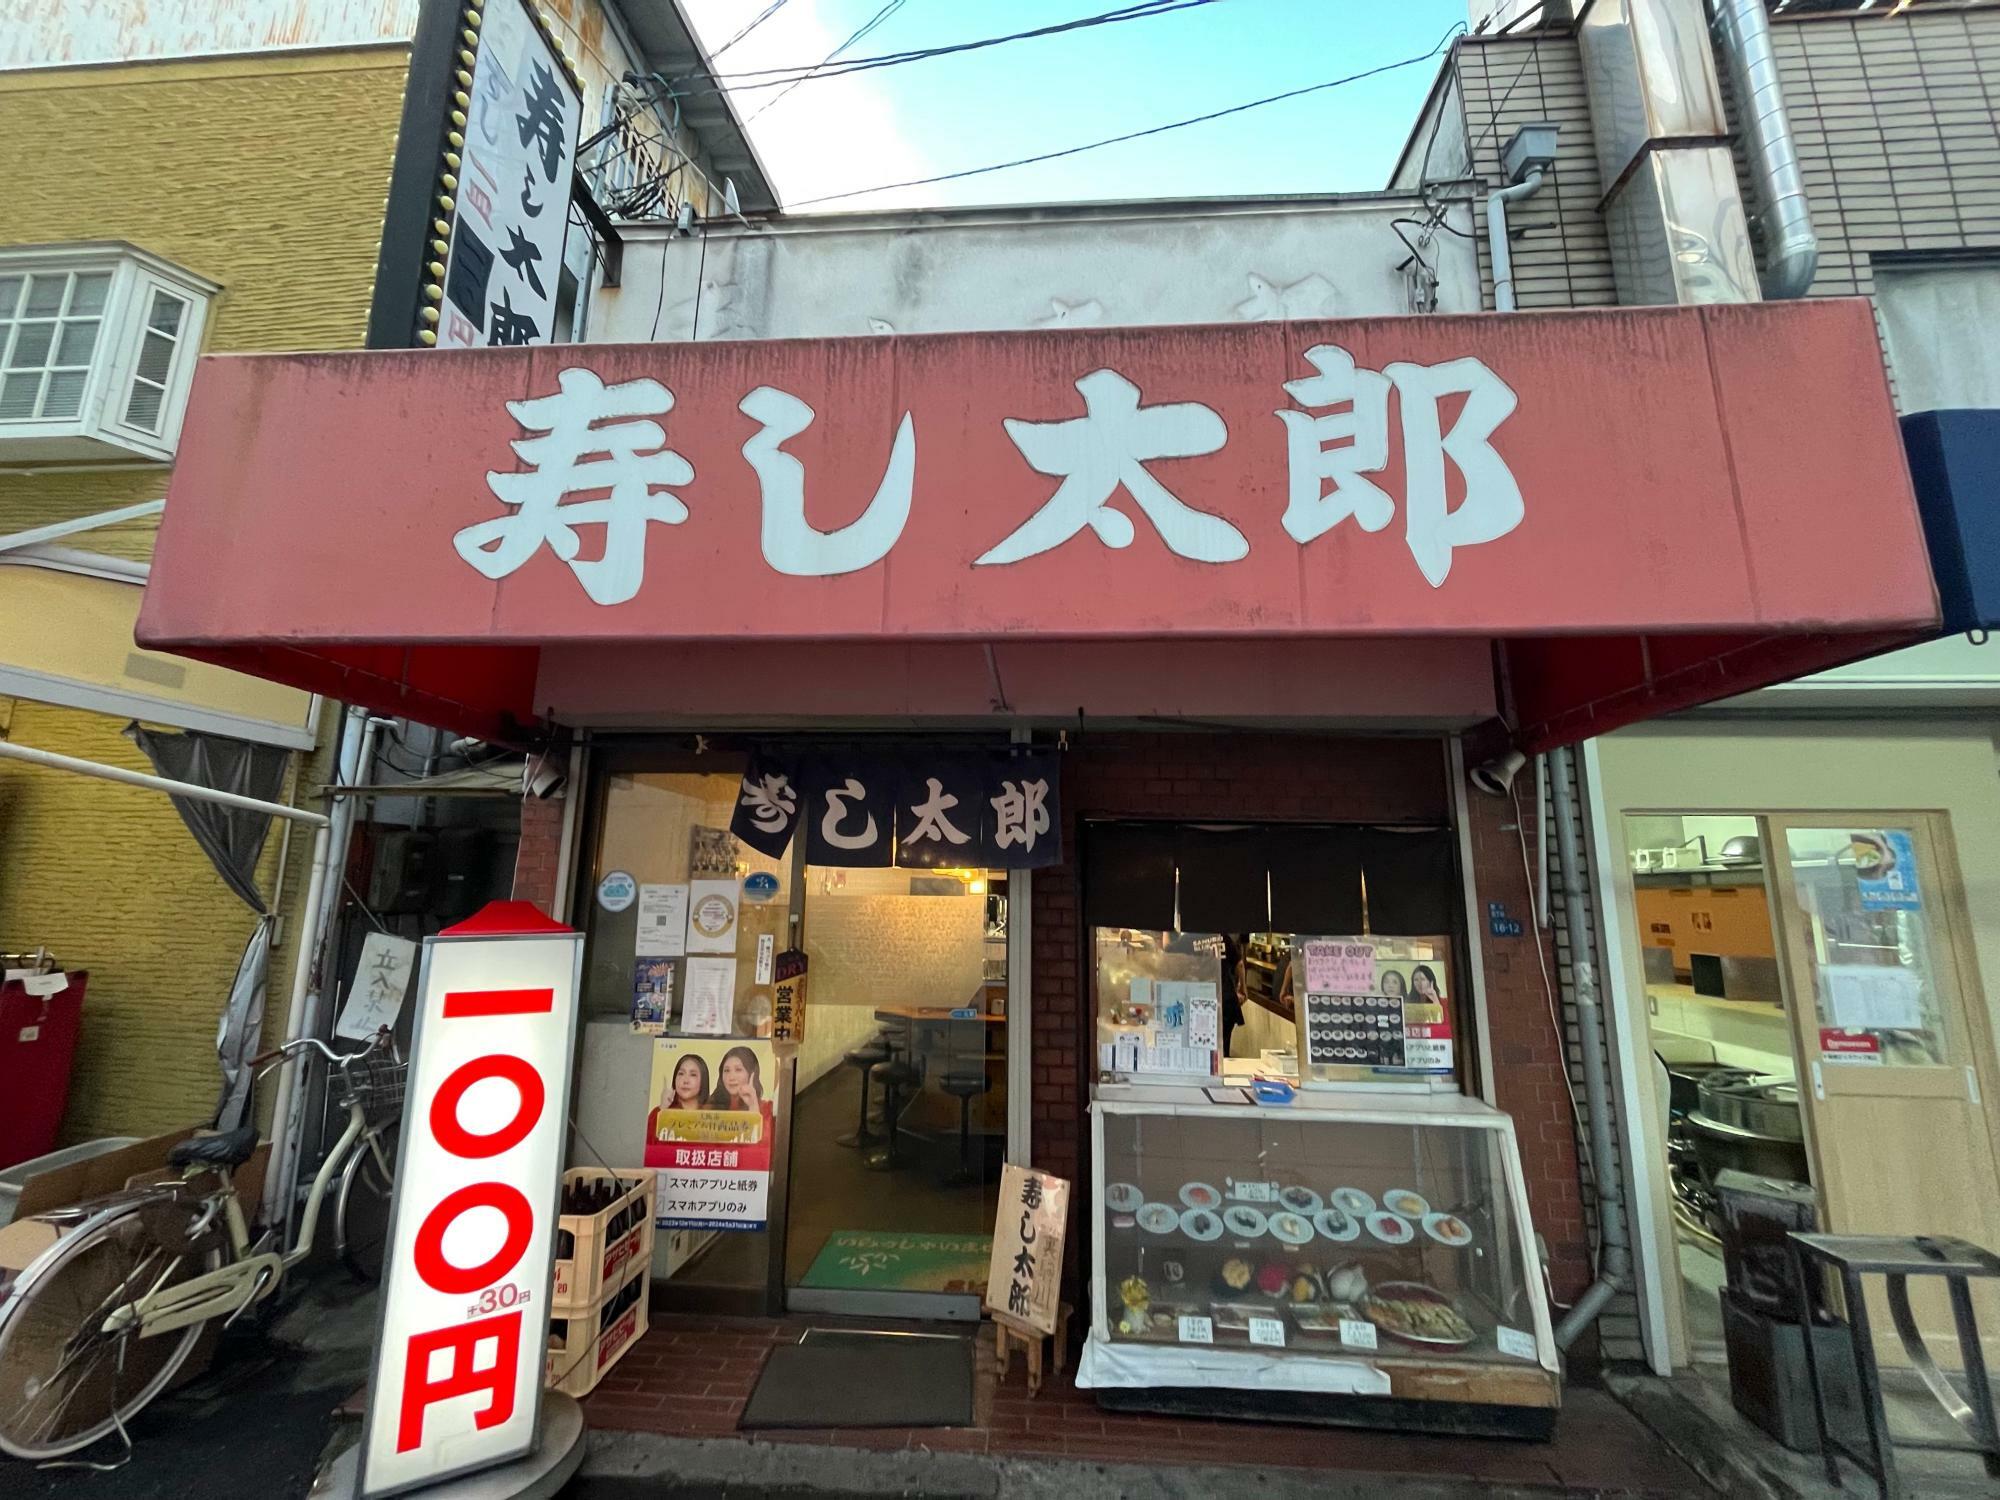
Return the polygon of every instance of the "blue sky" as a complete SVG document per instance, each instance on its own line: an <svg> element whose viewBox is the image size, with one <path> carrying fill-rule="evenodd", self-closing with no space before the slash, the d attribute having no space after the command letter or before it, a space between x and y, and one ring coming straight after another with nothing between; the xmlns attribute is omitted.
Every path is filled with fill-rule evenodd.
<svg viewBox="0 0 2000 1500"><path fill-rule="evenodd" d="M752 137L787 203L1058 149L1332 79L1426 52L1467 15L1466 0L1219 0L1190 10L801 85L752 123ZM1439 65L1433 59L1372 80L1068 159L825 205L824 210L1230 194L1335 192L1380 189ZM1121 0L907 0L849 55L867 56L1008 33L1115 9ZM884 0L791 0L720 59L719 72L815 63L880 8ZM765 7L769 0L682 0L708 46L718 47ZM740 115L756 111L776 90L744 90L736 97Z"/></svg>

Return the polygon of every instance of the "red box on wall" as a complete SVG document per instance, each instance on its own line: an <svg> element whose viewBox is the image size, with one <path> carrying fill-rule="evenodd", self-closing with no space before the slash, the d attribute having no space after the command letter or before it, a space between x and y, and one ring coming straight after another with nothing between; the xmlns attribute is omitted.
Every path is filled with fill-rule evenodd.
<svg viewBox="0 0 2000 1500"><path fill-rule="evenodd" d="M0 1078L6 1085L0 1092L0 1168L6 1168L54 1150L67 1100L88 971L63 974L11 979L0 985ZM34 992L52 986L57 979L66 981L61 989L48 995Z"/></svg>

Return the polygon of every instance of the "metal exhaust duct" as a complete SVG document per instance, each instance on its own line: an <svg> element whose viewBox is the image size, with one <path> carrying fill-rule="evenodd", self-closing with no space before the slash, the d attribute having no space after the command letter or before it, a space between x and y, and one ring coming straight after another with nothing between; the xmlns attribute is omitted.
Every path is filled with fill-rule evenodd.
<svg viewBox="0 0 2000 1500"><path fill-rule="evenodd" d="M1771 300L1804 297L1815 278L1819 246L1787 113L1764 0L1714 0L1713 34L1729 70L1752 177L1757 187L1761 223L1767 252L1760 276L1763 295Z"/></svg>
<svg viewBox="0 0 2000 1500"><path fill-rule="evenodd" d="M1728 303L1759 300L1758 276L1729 139L1703 0L1598 0L1583 13L1578 32L1604 199L1603 206L1620 300L1627 305Z"/></svg>

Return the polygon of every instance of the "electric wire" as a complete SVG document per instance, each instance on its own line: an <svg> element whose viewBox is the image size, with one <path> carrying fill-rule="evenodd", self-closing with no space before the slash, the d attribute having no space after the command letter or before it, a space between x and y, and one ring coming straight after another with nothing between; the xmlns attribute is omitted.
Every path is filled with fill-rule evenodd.
<svg viewBox="0 0 2000 1500"><path fill-rule="evenodd" d="M788 207L795 209L877 193L956 180L1059 159L1236 115L1261 107L1357 83L1431 60L1465 30L1464 23L1457 23L1427 52L1359 72L1184 119L1066 148L942 174L821 195L793 202Z"/></svg>
<svg viewBox="0 0 2000 1500"><path fill-rule="evenodd" d="M907 0L887 0L884 4L860 27L830 51L813 69L759 106L744 122L746 127L786 97L801 84L808 81L850 47L856 44L891 17Z"/></svg>
<svg viewBox="0 0 2000 1500"><path fill-rule="evenodd" d="M1011 33L881 55L850 59L829 68L825 62L723 72L708 70L680 75L668 82L670 88L685 82L704 80L716 87L684 92L674 89L683 98L703 93L782 87L810 76L833 77L928 60L1033 39L1150 18L1214 4L1220 0L1145 0L1110 11Z"/></svg>
<svg viewBox="0 0 2000 1500"><path fill-rule="evenodd" d="M781 91L754 113L760 114L802 82L909 63L1031 39L1166 14L1216 3L1212 0L1148 0L1098 14L1018 32L947 45L855 59L829 67L829 61L892 15L905 0L893 0L818 64L723 73L711 70L668 78L656 73L648 75L628 107L578 145L579 160L639 115L670 98L676 100L725 95L756 89L776 88ZM598 161L589 169L600 173L620 159L631 155L639 142L631 142L612 157ZM644 183L631 194L633 207L642 212L658 194L643 193ZM655 137L651 142L682 155L671 143ZM680 85L706 79L705 86L684 89Z"/></svg>
<svg viewBox="0 0 2000 1500"><path fill-rule="evenodd" d="M709 54L711 62L742 41L785 6L789 0L771 0L770 4L734 35Z"/></svg>

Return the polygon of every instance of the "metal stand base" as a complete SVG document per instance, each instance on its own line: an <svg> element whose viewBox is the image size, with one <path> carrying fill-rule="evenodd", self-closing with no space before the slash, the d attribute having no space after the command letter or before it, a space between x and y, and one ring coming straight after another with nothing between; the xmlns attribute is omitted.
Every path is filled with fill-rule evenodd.
<svg viewBox="0 0 2000 1500"><path fill-rule="evenodd" d="M424 1500L551 1500L578 1471L585 1452L585 1422L580 1404L565 1392L547 1391L543 1395L538 1444L534 1452L512 1463L466 1475L412 1492ZM359 1443L337 1456L317 1477L310 1493L311 1500L353 1500L358 1491Z"/></svg>

